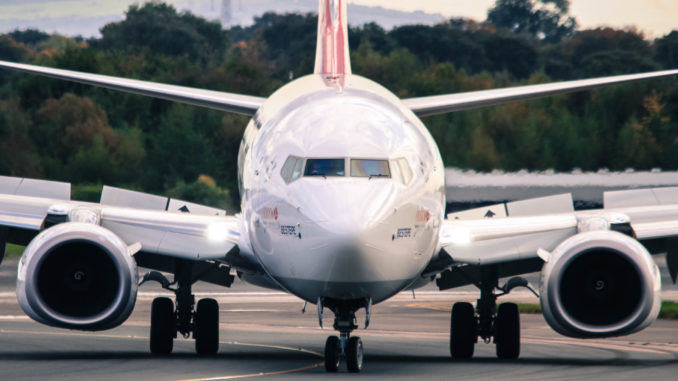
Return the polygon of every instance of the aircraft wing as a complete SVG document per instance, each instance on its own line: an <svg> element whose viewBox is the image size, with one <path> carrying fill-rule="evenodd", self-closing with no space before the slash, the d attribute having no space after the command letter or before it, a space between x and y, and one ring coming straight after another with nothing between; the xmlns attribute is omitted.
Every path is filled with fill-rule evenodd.
<svg viewBox="0 0 678 381"><path fill-rule="evenodd" d="M76 82L147 96L219 110L253 116L265 100L265 98L215 91L129 79L44 67L40 66L0 61L0 68L4 68L65 80Z"/></svg>
<svg viewBox="0 0 678 381"><path fill-rule="evenodd" d="M625 75L552 83L486 90L450 94L403 99L404 104L420 117L446 113L488 106L497 105L514 101L525 100L591 89L608 85L625 83L640 80L678 75L678 70L667 70L648 73Z"/></svg>
<svg viewBox="0 0 678 381"><path fill-rule="evenodd" d="M0 237L11 243L26 245L41 231L55 224L73 222L88 223L99 225L115 234L135 251L197 261L212 260L225 260L226 254L237 245L240 235L239 220L237 216L226 216L225 211L177 200L109 187L104 188L101 203L89 203L70 200L70 184L47 181L0 177L0 211Z"/></svg>
<svg viewBox="0 0 678 381"><path fill-rule="evenodd" d="M678 187L605 192L604 197L604 209L574 211L571 196L566 194L489 206L448 215L441 228L440 235L440 247L449 256L447 266L473 266L496 265L501 268L500 272L503 276L516 275L527 272L538 271L543 263L549 260L551 252L567 239L580 233L593 230L604 230L621 232L639 241L652 253L668 252L667 261L670 272L674 280L678 274L678 250L674 250L673 238L678 237ZM456 278L452 283L459 282L464 282Z"/></svg>

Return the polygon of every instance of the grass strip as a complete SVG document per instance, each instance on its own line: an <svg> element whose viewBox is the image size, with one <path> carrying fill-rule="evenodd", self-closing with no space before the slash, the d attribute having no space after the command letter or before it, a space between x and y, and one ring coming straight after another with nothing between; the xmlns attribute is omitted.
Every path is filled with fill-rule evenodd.
<svg viewBox="0 0 678 381"><path fill-rule="evenodd" d="M660 309L659 318L662 319L678 320L678 303L670 301L663 301ZM541 313L541 306L538 304L533 304L519 303L518 306L520 313L534 314Z"/></svg>
<svg viewBox="0 0 678 381"><path fill-rule="evenodd" d="M26 247L12 244L7 244L6 248L5 257L6 258L19 258L22 254L25 248Z"/></svg>

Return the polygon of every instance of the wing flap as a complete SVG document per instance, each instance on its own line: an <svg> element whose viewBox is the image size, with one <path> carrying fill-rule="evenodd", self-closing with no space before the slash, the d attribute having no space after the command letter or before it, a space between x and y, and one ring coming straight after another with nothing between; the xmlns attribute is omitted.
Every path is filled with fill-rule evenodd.
<svg viewBox="0 0 678 381"><path fill-rule="evenodd" d="M0 176L0 194L18 195L36 197L41 197L64 200L70 200L71 194L71 186L69 183L53 181L13 177Z"/></svg>
<svg viewBox="0 0 678 381"><path fill-rule="evenodd" d="M226 211L221 209L214 208L202 205L181 200L175 199L119 188L104 185L100 202L103 205L159 211L170 211L213 216L226 216Z"/></svg>
<svg viewBox="0 0 678 381"><path fill-rule="evenodd" d="M574 212L574 203L570 193L566 194L556 195L530 199L498 204L451 213L447 215L447 220L465 220L489 218L522 217L550 214L564 214Z"/></svg>
<svg viewBox="0 0 678 381"><path fill-rule="evenodd" d="M592 89L603 86L630 82L640 80L678 75L678 70L667 70L655 72L580 80L506 88L423 97L411 98L403 100L404 105L421 117L502 104L515 101L532 99L536 98Z"/></svg>
<svg viewBox="0 0 678 381"><path fill-rule="evenodd" d="M652 206L678 204L678 187L663 187L661 188L652 188L614 191L604 192L603 198L605 209L624 208L639 206Z"/></svg>
<svg viewBox="0 0 678 381"><path fill-rule="evenodd" d="M678 187L664 187L658 188L638 189L604 192L604 211L623 214L628 217L636 238L640 240L678 236Z"/></svg>

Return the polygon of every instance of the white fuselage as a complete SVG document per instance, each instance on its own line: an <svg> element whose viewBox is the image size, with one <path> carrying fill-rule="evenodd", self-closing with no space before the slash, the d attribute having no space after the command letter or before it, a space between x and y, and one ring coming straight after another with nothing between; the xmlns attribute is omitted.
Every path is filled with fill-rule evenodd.
<svg viewBox="0 0 678 381"><path fill-rule="evenodd" d="M248 125L239 152L239 175L243 219L251 250L240 250L262 266L266 272L279 286L308 301L315 302L319 297L349 300L370 298L376 304L416 282L438 247L438 235L445 208L444 169L439 151L423 123L390 92L374 82L352 74L341 80L342 85L327 83L320 75L310 75L287 84L269 98ZM345 159L346 176L299 176L292 181L282 175L282 167L290 156L301 159ZM392 177L355 177L350 166L351 159L388 160ZM407 161L409 172L403 175L395 162Z"/></svg>

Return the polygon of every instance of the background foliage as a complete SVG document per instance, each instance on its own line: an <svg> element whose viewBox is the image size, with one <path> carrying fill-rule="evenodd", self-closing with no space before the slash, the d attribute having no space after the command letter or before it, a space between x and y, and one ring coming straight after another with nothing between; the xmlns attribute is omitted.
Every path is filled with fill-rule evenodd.
<svg viewBox="0 0 678 381"><path fill-rule="evenodd" d="M74 182L75 197L95 200L102 183L169 195L237 210L236 155L247 118L88 86L4 71L0 72L0 174L53 179ZM374 23L349 28L353 71L385 86L402 98L664 69L678 67L678 31L650 41L638 30L603 28L579 31L566 0L498 0L484 22L455 18L434 26L410 25L386 31ZM223 30L220 24L186 13L179 13L171 6L155 2L129 8L123 21L103 26L100 38L85 40L29 30L0 35L0 59L188 86L265 96L295 77L311 73L315 55L316 16L265 13L251 27ZM439 146L446 165L488 171L493 169L622 170L628 167L677 169L678 161L678 80L658 80L432 117L424 120Z"/></svg>

